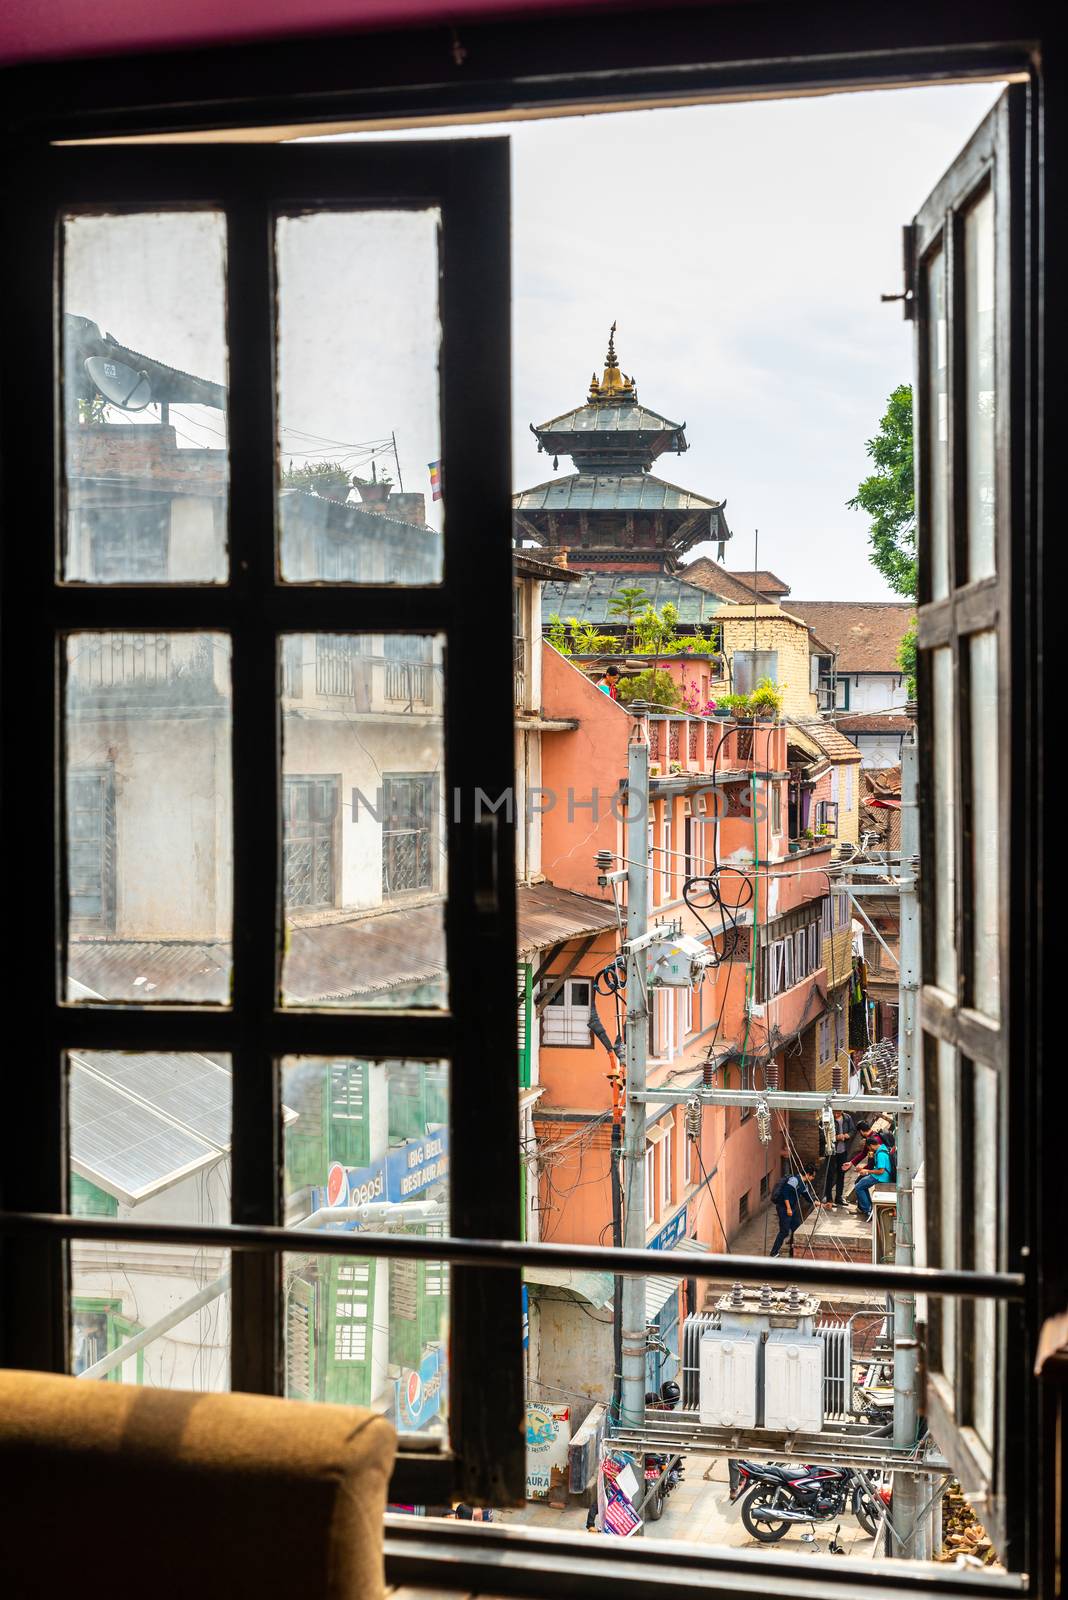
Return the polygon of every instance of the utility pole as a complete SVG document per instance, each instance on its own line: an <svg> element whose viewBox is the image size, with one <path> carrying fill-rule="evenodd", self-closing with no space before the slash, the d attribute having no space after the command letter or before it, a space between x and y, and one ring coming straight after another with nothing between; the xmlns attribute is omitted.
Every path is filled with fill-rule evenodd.
<svg viewBox="0 0 1068 1600"><path fill-rule="evenodd" d="M634 950L632 944L646 934L648 889L648 819L649 813L648 744L635 738L629 745L625 846L627 877L627 965L625 1047L626 1092L623 1155L624 1184L624 1243L627 1248L645 1249L646 1215L645 1175L646 1105L635 1094L646 1089L648 1015L644 949ZM646 1376L645 1280L632 1274L622 1280L622 1403L619 1421L626 1427L641 1427L644 1421Z"/></svg>
<svg viewBox="0 0 1068 1600"><path fill-rule="evenodd" d="M917 882L919 835L917 800L917 752L914 724L902 747L899 980L898 1096L915 1103L919 1082L918 1057L918 1008L920 933ZM920 1366L916 1330L916 1297L912 1293L894 1295L894 1446L911 1449L916 1443L920 1405ZM895 1265L915 1266L913 1179L923 1161L922 1122L913 1110L901 1110L897 1122L896 1238ZM892 1555L918 1559L925 1554L927 1532L916 1527L924 1487L921 1478L898 1472L893 1486L893 1524L901 1542L893 1541Z"/></svg>

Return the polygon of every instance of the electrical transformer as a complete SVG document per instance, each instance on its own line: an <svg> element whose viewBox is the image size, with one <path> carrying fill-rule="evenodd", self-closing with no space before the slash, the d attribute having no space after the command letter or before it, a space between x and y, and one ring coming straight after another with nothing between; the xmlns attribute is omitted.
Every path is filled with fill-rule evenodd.
<svg viewBox="0 0 1068 1600"><path fill-rule="evenodd" d="M760 1392L762 1344L760 1334L749 1330L728 1333L718 1332L706 1333L700 1340L699 1414L701 1423L720 1426L750 1428L758 1425Z"/></svg>
<svg viewBox="0 0 1068 1600"><path fill-rule="evenodd" d="M823 1340L817 1335L808 1335L792 1329L774 1328L767 1335L764 1347L764 1427L776 1431L816 1433L823 1429Z"/></svg>

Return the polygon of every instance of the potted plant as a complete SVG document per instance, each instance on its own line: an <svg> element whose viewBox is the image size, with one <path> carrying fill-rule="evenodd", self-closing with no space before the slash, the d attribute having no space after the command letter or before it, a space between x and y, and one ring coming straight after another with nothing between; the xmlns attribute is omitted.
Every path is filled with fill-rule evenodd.
<svg viewBox="0 0 1068 1600"><path fill-rule="evenodd" d="M720 697L717 703L716 715L732 717L738 720L749 720L751 716L751 709L748 696L731 693Z"/></svg>
<svg viewBox="0 0 1068 1600"><path fill-rule="evenodd" d="M783 703L783 692L781 686L776 685L769 677L761 678L749 698L749 702L756 720L763 722L775 722L781 714Z"/></svg>

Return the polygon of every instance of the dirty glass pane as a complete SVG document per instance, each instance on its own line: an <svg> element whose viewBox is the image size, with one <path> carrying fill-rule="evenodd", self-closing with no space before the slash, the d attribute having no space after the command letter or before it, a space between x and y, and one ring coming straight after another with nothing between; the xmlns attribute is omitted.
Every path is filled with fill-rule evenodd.
<svg viewBox="0 0 1068 1600"><path fill-rule="evenodd" d="M995 1069L979 1064L969 1064L974 1076L974 1123L975 1179L974 1207L975 1271L995 1272L999 1265L999 1185L998 1108L999 1076ZM988 1353L988 1357L974 1362L974 1424L987 1449L993 1449L996 1384L996 1363L993 1356L996 1346L997 1306L993 1301L976 1301L974 1307L976 1350Z"/></svg>
<svg viewBox="0 0 1068 1600"><path fill-rule="evenodd" d="M959 1124L960 1087L957 1051L949 1042L939 1039L937 1043L936 1073L939 1111L938 1140L939 1223L941 1247L931 1265L952 1269L960 1266L960 1239L962 1224L962 1196L960 1191ZM945 1301L942 1315L942 1358L941 1369L952 1382L956 1371L956 1301Z"/></svg>
<svg viewBox="0 0 1068 1600"><path fill-rule="evenodd" d="M442 572L441 536L443 492L439 375L439 211L434 208L321 212L279 217L277 224L280 571L283 581L414 585L440 582Z"/></svg>
<svg viewBox="0 0 1068 1600"><path fill-rule="evenodd" d="M283 1061L286 1224L308 1235L309 1254L291 1252L284 1259L286 1391L290 1397L369 1405L384 1412L400 1431L432 1438L444 1436L448 1393L449 1290L447 1263L432 1259L392 1259L314 1254L315 1236L328 1232L388 1231L429 1240L448 1232L449 1144L447 1063L291 1056Z"/></svg>
<svg viewBox="0 0 1068 1600"><path fill-rule="evenodd" d="M955 690L951 650L943 646L932 653L934 794L933 803L935 881L930 888L934 899L935 945L933 960L935 983L952 994L956 992L957 972L955 909L956 903L955 824L956 793L954 724Z"/></svg>
<svg viewBox="0 0 1068 1600"><path fill-rule="evenodd" d="M64 219L61 338L64 484L61 576L68 581L95 584L219 583L227 578L228 453L227 448L227 353L225 329L225 218L221 212L187 210L68 216Z"/></svg>
<svg viewBox="0 0 1068 1600"><path fill-rule="evenodd" d="M66 1000L226 1003L230 988L232 887L230 643L226 635L210 633L88 632L67 635L64 733L67 879Z"/></svg>
<svg viewBox="0 0 1068 1600"><path fill-rule="evenodd" d="M282 986L284 1003L296 1005L443 1007L447 998L444 940L444 900L446 883L443 727L444 640L441 635L308 634L285 636L281 642L283 729L283 875L287 934Z"/></svg>
<svg viewBox="0 0 1068 1600"><path fill-rule="evenodd" d="M940 248L931 258L926 269L929 323L928 330L929 448L928 471L931 599L945 598L949 591L949 494L948 471L949 418L948 409L948 329L946 309L945 253Z"/></svg>
<svg viewBox="0 0 1068 1600"><path fill-rule="evenodd" d="M967 510L968 579L972 581L995 573L995 426L996 404L994 273L994 197L989 189L964 218L965 323L965 367L967 450L966 506Z"/></svg>
<svg viewBox="0 0 1068 1600"><path fill-rule="evenodd" d="M973 866L973 1002L976 1008L996 1021L1000 1013L999 903L998 716L997 633L992 630L973 635L968 642L970 665L970 711Z"/></svg>
<svg viewBox="0 0 1068 1600"><path fill-rule="evenodd" d="M195 1054L73 1051L68 1055L69 1191L70 1213L148 1222L215 1224L230 1220L231 1081L228 1057ZM216 1391L230 1387L230 1251L223 1249L82 1240L71 1243L71 1371L88 1379L142 1384L155 1388Z"/></svg>

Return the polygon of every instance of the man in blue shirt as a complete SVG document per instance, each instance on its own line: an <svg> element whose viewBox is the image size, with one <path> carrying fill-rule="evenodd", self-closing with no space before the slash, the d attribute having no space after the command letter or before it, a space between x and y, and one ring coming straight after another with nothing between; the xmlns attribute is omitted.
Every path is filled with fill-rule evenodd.
<svg viewBox="0 0 1068 1600"><path fill-rule="evenodd" d="M792 1174L780 1180L772 1191L772 1198L778 1217L779 1229L770 1253L772 1257L777 1256L785 1243L790 1240L790 1254L793 1255L793 1236L802 1221L801 1200L803 1196L811 1200L813 1196L809 1186L813 1176L810 1171L799 1174Z"/></svg>
<svg viewBox="0 0 1068 1600"><path fill-rule="evenodd" d="M871 1216L872 1202L869 1191L876 1185L889 1183L891 1178L891 1162L890 1151L878 1134L869 1133L867 1137L867 1166L864 1174L856 1182L854 1192L858 1209L865 1220Z"/></svg>

